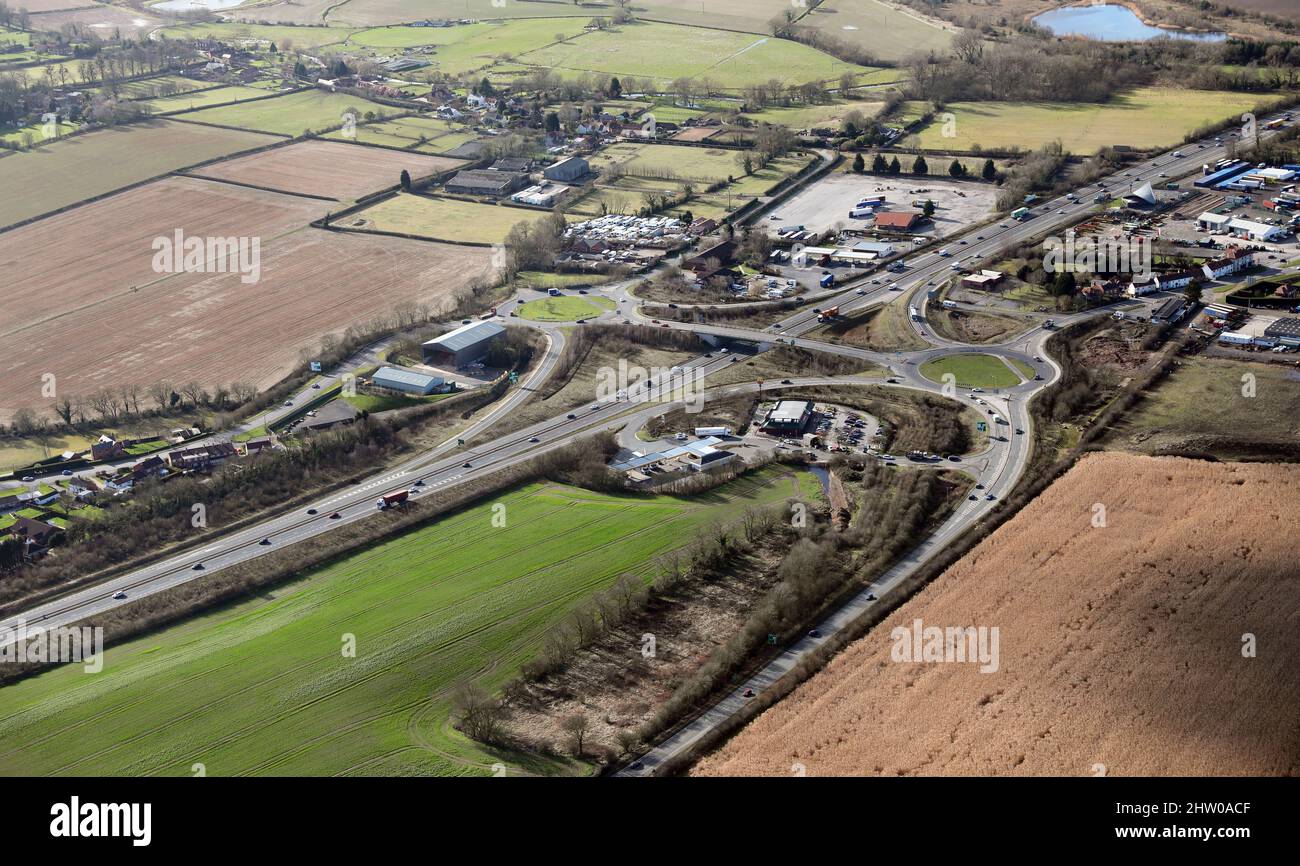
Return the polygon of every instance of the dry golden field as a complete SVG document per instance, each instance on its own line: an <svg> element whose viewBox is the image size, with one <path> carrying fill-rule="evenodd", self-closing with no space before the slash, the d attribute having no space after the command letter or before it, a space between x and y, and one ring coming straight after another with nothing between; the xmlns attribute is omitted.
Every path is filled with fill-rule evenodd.
<svg viewBox="0 0 1300 866"><path fill-rule="evenodd" d="M226 180L289 192L350 200L398 184L402 170L406 170L416 180L463 165L463 160L336 142L312 140L256 153L207 166L195 171L195 176Z"/></svg>
<svg viewBox="0 0 1300 866"><path fill-rule="evenodd" d="M1300 773L1300 607L1300 574L1292 525L1300 502L1300 465L1221 464L1100 452L1086 457L1033 503L827 666L694 768L694 775L790 775L798 763L811 775L1279 775ZM999 628L998 671L981 674L978 664L894 661L891 632L920 619L925 626ZM1254 657L1244 657L1245 636L1254 636Z"/></svg>

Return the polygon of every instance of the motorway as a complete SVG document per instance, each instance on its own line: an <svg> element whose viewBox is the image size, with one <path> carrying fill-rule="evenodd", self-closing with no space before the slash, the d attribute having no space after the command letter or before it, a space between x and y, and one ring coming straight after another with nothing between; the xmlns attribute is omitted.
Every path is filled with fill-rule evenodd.
<svg viewBox="0 0 1300 866"><path fill-rule="evenodd" d="M688 328L713 341L747 341L763 352L778 338L788 344L859 358L884 367L896 382L884 385L942 393L942 386L923 377L918 370L926 360L962 352L990 354L1029 365L1043 378L979 397L1006 419L1005 442L993 441L991 450L969 466L985 489L977 500L965 500L939 529L851 600L816 626L819 636L802 638L699 717L695 718L621 774L650 775L668 759L683 752L746 703L745 691L760 692L789 671L798 661L874 604L875 598L901 583L927 560L986 514L1015 487L1029 459L1032 437L1029 398L1057 379L1061 371L1043 352L1051 332L1037 327L996 345L965 346L936 338L924 324L927 290L955 274L953 263L966 270L1012 247L1066 228L1094 211L1091 198L1097 183L1078 190L1079 202L1061 197L1035 205L1032 218L1022 222L1008 219L946 238L945 245L961 251L951 259L927 252L910 259L905 275L877 274L882 283L872 284L870 271L844 284L843 291L824 302L847 313L886 303L917 305L920 315L912 326L930 348L907 352L879 352L825 343L804 336L817 327L817 312L803 308L765 330L693 323L669 323L670 327ZM547 352L522 383L470 427L424 453L376 473L348 489L325 496L309 506L282 512L245 529L214 536L209 545L175 554L143 568L40 604L0 622L0 627L70 625L142 598L376 515L376 497L396 488L412 488L416 497L471 482L603 429L615 430L672 408L668 403L645 404L645 395L670 390L659 377L631 387L623 399L607 399L467 449L457 450L456 438L472 441L531 396L531 389L551 374L563 348L563 332L553 324L542 328L548 339ZM1224 148L1209 141L1182 146L1183 158L1162 155L1134 165L1106 180L1112 191L1199 171L1200 165L1224 157ZM680 366L683 375L706 377L744 358L733 352L702 356ZM640 318L626 292L631 281L610 288L620 296L615 311L599 318ZM1105 310L1055 316L1062 326L1088 316L1109 313ZM986 417L985 406L950 390L948 394ZM715 389L704 397L758 387L751 384ZM794 385L830 382L836 379L801 379Z"/></svg>

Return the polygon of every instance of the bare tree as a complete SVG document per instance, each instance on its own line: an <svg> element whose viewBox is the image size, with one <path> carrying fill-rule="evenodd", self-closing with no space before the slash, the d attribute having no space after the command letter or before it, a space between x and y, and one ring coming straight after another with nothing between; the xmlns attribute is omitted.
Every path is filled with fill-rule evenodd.
<svg viewBox="0 0 1300 866"><path fill-rule="evenodd" d="M589 730L589 721L584 714L578 713L565 717L562 721L562 727L569 735L573 751L576 756L583 756L585 739Z"/></svg>

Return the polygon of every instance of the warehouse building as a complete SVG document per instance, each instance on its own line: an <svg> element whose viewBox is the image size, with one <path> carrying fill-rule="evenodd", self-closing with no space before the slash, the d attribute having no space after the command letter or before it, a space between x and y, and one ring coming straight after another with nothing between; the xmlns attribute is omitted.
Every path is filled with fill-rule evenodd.
<svg viewBox="0 0 1300 866"><path fill-rule="evenodd" d="M482 358L495 340L501 337L505 332L505 327L495 322L481 321L459 327L422 345L422 356L424 363L439 367L461 368Z"/></svg>
<svg viewBox="0 0 1300 866"><path fill-rule="evenodd" d="M374 386L405 393L424 396L443 390L446 382L441 378L397 367L383 367L370 378Z"/></svg>
<svg viewBox="0 0 1300 866"><path fill-rule="evenodd" d="M582 157L574 156L561 160L544 169L543 176L548 180L557 181L566 183L575 181L588 174L590 170L589 163Z"/></svg>
<svg viewBox="0 0 1300 866"><path fill-rule="evenodd" d="M489 169L487 170L466 170L459 172L446 183L446 190L451 193L492 196L507 196L524 187L528 181L528 175L523 173L503 171Z"/></svg>
<svg viewBox="0 0 1300 866"><path fill-rule="evenodd" d="M784 400L778 402L768 413L761 427L763 432L775 435L802 435L805 428L812 414L812 404L808 401Z"/></svg>

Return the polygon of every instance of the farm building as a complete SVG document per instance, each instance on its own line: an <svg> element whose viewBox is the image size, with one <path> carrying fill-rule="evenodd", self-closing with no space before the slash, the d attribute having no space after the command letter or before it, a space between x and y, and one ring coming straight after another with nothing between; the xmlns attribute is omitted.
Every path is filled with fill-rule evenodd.
<svg viewBox="0 0 1300 866"><path fill-rule="evenodd" d="M1188 310L1189 305L1185 298L1177 297L1166 301L1151 315L1151 323L1156 324L1172 323L1179 321Z"/></svg>
<svg viewBox="0 0 1300 866"><path fill-rule="evenodd" d="M493 342L505 333L505 327L495 322L481 321L459 327L422 345L422 356L425 363L433 366L459 368L478 360L486 353Z"/></svg>
<svg viewBox="0 0 1300 866"><path fill-rule="evenodd" d="M588 162L582 157L573 156L566 159L561 160L543 170L543 176L549 180L564 182L572 182L588 174L590 170Z"/></svg>
<svg viewBox="0 0 1300 866"><path fill-rule="evenodd" d="M767 433L779 435L801 435L812 414L812 405L809 401L784 400L778 402L768 413L763 422L761 429Z"/></svg>
<svg viewBox="0 0 1300 866"><path fill-rule="evenodd" d="M490 167L490 170L521 173L526 173L532 170L533 166L533 162L531 159L519 157L509 157L497 159Z"/></svg>
<svg viewBox="0 0 1300 866"><path fill-rule="evenodd" d="M511 196L511 200L519 203L550 208L568 193L570 187L549 182L545 182L541 184L529 187Z"/></svg>
<svg viewBox="0 0 1300 866"><path fill-rule="evenodd" d="M383 367L373 375L371 381L375 386L406 393L425 396L445 388L445 381L440 377L420 373L415 371L393 367Z"/></svg>
<svg viewBox="0 0 1300 866"><path fill-rule="evenodd" d="M507 196L522 188L528 182L528 176L523 173L490 170L467 170L459 172L446 183L447 192L472 195Z"/></svg>
<svg viewBox="0 0 1300 866"><path fill-rule="evenodd" d="M925 217L920 212L888 212L875 214L875 227L899 231L910 231L925 221Z"/></svg>

